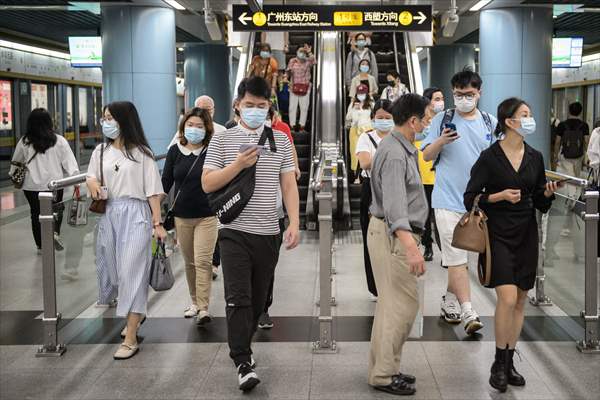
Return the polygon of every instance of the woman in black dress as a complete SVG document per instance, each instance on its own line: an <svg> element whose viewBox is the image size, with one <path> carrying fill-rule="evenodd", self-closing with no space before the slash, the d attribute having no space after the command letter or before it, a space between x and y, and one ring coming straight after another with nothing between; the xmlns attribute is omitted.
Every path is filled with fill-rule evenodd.
<svg viewBox="0 0 600 400"><path fill-rule="evenodd" d="M471 171L471 177L464 196L464 203L467 209L471 209L477 195L481 195L479 203L487 215L492 259L492 275L489 287L495 288L497 296L495 319L496 356L491 370L490 385L502 392L506 391L508 385L525 386L525 379L516 371L512 361L517 340L522 328L524 317L524 306L528 290L534 287L538 258L538 229L535 210L546 213L551 206L558 185L554 182L546 183L543 155L524 142L524 137L535 132L535 123L529 106L522 99L510 98L500 103L497 114L498 122L495 134L499 140L481 154Z"/></svg>

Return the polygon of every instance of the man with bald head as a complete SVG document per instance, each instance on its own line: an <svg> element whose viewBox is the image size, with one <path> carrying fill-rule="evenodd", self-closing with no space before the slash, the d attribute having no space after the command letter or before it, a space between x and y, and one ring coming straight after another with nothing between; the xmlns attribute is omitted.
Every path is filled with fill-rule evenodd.
<svg viewBox="0 0 600 400"><path fill-rule="evenodd" d="M214 118L215 106L214 101L211 97L206 95L203 95L195 99L194 106L195 107L208 110L213 120L214 133L217 134L226 130L224 126L214 122ZM169 148L173 145L179 141L178 132L176 132L171 142L169 143L168 148Z"/></svg>

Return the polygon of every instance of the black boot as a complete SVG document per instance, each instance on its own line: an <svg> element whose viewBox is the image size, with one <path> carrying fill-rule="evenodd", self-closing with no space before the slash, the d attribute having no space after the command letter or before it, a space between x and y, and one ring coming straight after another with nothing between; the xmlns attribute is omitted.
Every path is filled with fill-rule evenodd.
<svg viewBox="0 0 600 400"><path fill-rule="evenodd" d="M433 260L433 252L432 247L433 246L429 245L425 247L425 251L423 257L424 257L424 261L428 262Z"/></svg>
<svg viewBox="0 0 600 400"><path fill-rule="evenodd" d="M506 392L508 383L508 372L509 355L508 344L505 349L496 348L495 360L491 368L491 373L489 381L490 385L501 392Z"/></svg>
<svg viewBox="0 0 600 400"><path fill-rule="evenodd" d="M515 351L514 349L509 349L509 359L508 380L508 384L514 386L524 386L526 383L525 378L517 372L513 362L513 358Z"/></svg>

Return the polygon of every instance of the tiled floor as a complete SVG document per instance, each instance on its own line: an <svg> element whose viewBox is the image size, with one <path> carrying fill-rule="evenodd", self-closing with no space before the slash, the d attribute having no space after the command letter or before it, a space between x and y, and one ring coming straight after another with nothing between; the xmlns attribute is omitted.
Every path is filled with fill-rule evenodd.
<svg viewBox="0 0 600 400"><path fill-rule="evenodd" d="M141 352L131 360L116 362L111 358L118 345L114 343L122 322L114 319L114 309L105 310L91 307L97 291L93 250L93 226L75 228L63 224L66 251L57 254L57 297L60 311L67 318L79 317L61 332L61 338L67 338L68 351L60 358L35 358L35 344L0 346L0 399L239 399L381 399L394 397L374 390L367 385L368 336L346 331L340 333L344 338L363 337L362 341L340 341L338 354L312 354L310 342L286 340L310 332L311 317L318 314L318 244L314 233L305 233L301 247L291 252L283 251L276 275L275 300L271 312L280 326L269 332L259 332L254 348L261 384L251 393L244 395L237 389L235 371L229 359L226 342L210 340L210 326L204 335L198 335L192 321L180 318L189 301L180 256L177 252L171 257L178 282L171 290L161 293L151 292L147 325L140 331L148 339L141 344ZM410 340L404 348L402 370L418 377L416 399L597 399L600 392L600 355L583 355L576 350L573 340L582 334L581 325L567 317L563 307L537 308L527 304L526 313L532 332L525 332L519 347L522 356L516 358L517 368L528 380L524 388L511 388L504 395L494 391L487 382L494 349L492 320L495 298L494 292L480 287L472 274L473 303L488 325L485 336L467 340L460 326L451 329L437 319L440 296L445 290L446 278L437 253L434 262L428 264L424 295L425 337L444 336L443 340ZM28 216L0 224L0 309L4 318L0 323L8 324L9 311L29 320L42 308L41 261L32 248ZM354 234L336 241L334 259L336 271L333 293L339 304L333 308L333 315L341 318L337 326L352 330L365 329L366 317L373 315L376 303L370 302L365 283L361 247ZM577 282L582 272L567 264L569 240L562 239L558 247L561 257L548 272L547 284L559 296L558 306L567 301L576 309L583 297ZM222 335L224 308L222 277L213 284L211 311L216 318L214 335ZM78 279L65 279L63 273L78 270ZM531 341L534 331L543 333L544 341ZM3 325L1 332L10 332L10 327Z"/></svg>

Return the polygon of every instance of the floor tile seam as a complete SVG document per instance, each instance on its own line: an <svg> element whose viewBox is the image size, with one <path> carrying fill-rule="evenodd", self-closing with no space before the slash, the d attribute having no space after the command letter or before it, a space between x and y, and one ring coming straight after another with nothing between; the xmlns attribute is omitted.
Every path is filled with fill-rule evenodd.
<svg viewBox="0 0 600 400"><path fill-rule="evenodd" d="M194 396L193 399L199 399L200 393L202 393L204 388L208 381L208 378L214 366L219 353L221 349L225 344L220 342L218 346L210 363L203 378L202 382Z"/></svg>

